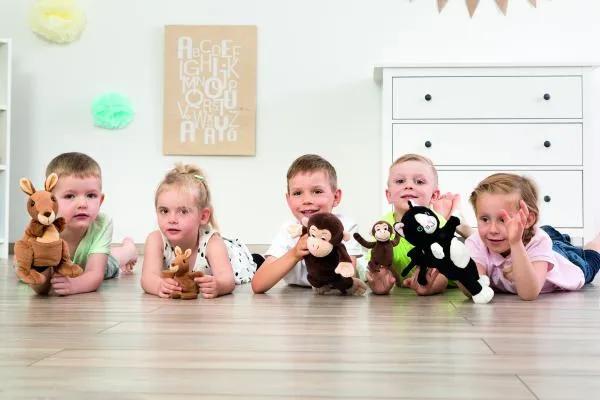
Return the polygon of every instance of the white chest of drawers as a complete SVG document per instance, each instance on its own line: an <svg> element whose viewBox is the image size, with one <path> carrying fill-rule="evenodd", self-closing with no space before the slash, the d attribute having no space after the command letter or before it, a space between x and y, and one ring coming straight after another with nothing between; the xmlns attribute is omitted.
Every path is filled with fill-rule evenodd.
<svg viewBox="0 0 600 400"><path fill-rule="evenodd" d="M395 65L375 67L375 81L382 85L381 155L382 213L391 210L383 195L389 166L399 156L406 153L417 153L431 158L438 170L440 190L461 193L463 212L470 225L476 226L476 220L468 199L472 190L481 179L495 172L513 172L531 177L537 182L540 199L540 224L548 223L576 237L590 239L600 227L599 211L600 161L599 127L595 115L600 113L595 94L593 65L520 66L405 66Z"/></svg>

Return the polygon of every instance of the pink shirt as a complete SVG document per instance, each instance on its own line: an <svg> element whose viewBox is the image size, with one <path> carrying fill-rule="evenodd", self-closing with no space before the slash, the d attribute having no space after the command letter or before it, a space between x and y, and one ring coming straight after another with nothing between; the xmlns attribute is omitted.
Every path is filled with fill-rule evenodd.
<svg viewBox="0 0 600 400"><path fill-rule="evenodd" d="M578 290L584 285L585 281L583 272L580 268L558 253L552 250L552 242L547 233L540 229L536 229L535 235L525 247L530 262L543 261L548 262L548 270L545 282L540 293L546 293L561 290ZM481 239L478 233L474 233L465 242L472 258L476 263L485 267L490 281L490 286L498 291L516 293L516 287L510 279L511 273L506 277L503 272L504 268L512 265L511 256L505 257L497 253L489 251Z"/></svg>

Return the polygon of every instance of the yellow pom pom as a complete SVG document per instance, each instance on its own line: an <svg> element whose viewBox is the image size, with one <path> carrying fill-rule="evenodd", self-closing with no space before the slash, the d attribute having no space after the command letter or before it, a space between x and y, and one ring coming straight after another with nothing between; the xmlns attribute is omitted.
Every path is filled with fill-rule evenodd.
<svg viewBox="0 0 600 400"><path fill-rule="evenodd" d="M67 43L71 42L79 37L85 26L85 15L82 9L76 6L73 0L38 0L33 6L30 18L30 26L35 33L52 42L59 43Z"/></svg>

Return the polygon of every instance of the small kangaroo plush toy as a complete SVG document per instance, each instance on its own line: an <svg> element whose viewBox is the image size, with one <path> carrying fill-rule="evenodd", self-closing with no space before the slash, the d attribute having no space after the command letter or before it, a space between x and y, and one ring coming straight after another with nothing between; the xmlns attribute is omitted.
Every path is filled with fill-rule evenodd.
<svg viewBox="0 0 600 400"><path fill-rule="evenodd" d="M187 249L184 253L179 246L175 246L175 256L168 270L161 271L163 278L172 278L179 283L182 289L181 291L174 292L171 294L171 298L184 300L197 299L199 290L197 285L194 281L194 278L203 276L203 272L191 272L189 268L189 258L191 254L191 249Z"/></svg>
<svg viewBox="0 0 600 400"><path fill-rule="evenodd" d="M83 271L81 267L71 262L68 244L60 238L59 233L64 229L65 221L63 217L57 218L58 206L57 200L51 192L58 182L58 176L53 173L45 179L44 190L36 191L30 180L25 178L20 179L20 187L28 195L27 210L32 218L21 240L16 241L14 251L17 265L16 273L23 282L30 284L44 284L48 278L40 273L53 266L54 271L69 277L79 276Z"/></svg>

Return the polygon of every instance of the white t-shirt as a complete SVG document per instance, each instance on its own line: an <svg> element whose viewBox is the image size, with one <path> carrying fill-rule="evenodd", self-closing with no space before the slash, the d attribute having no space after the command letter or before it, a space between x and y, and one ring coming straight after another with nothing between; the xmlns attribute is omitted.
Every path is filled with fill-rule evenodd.
<svg viewBox="0 0 600 400"><path fill-rule="evenodd" d="M286 254L290 249L294 248L299 238L292 238L287 229L292 225L300 223L295 220L289 220L281 226L275 238L265 253L265 257L271 256L279 258ZM352 237L353 233L358 232L358 227L355 222L339 214L334 214L339 218L343 225L345 230L350 236L350 240L343 242L347 250L349 255L357 257L357 266L360 276L363 276L366 269L366 262L362 248L358 242ZM300 260L283 278L287 284L291 284L305 286L311 286L307 279L307 269L304 260Z"/></svg>

